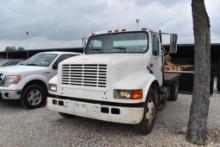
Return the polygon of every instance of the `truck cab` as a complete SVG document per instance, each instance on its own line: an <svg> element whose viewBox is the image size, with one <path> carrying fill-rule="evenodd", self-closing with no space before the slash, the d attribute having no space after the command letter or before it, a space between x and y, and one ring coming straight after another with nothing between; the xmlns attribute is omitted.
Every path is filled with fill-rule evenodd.
<svg viewBox="0 0 220 147"><path fill-rule="evenodd" d="M90 36L84 50L84 54L80 56L68 59L59 64L58 71L58 75L50 80L49 85L50 85L47 106L50 110L59 112L63 116L75 115L104 121L137 125L141 133L147 134L152 130L156 116L157 109L171 96L171 89L172 81L177 81L177 76L173 76L170 80L165 83L163 68L165 51L162 49L161 38L161 32L154 32L149 29L136 30L128 31L123 29L121 30L112 30L103 32L93 33ZM174 42L173 46L175 47L176 39L174 36Z"/></svg>

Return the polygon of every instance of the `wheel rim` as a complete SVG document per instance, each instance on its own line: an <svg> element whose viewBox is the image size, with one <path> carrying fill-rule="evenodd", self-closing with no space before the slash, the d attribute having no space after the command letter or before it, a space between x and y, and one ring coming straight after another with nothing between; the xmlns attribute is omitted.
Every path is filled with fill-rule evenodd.
<svg viewBox="0 0 220 147"><path fill-rule="evenodd" d="M156 107L152 99L153 98L149 98L147 104L146 111L146 115L147 125L150 126L152 125L155 117Z"/></svg>
<svg viewBox="0 0 220 147"><path fill-rule="evenodd" d="M36 106L40 104L42 101L42 94L40 90L34 89L35 90L31 90L27 95L27 99L28 103L32 106Z"/></svg>

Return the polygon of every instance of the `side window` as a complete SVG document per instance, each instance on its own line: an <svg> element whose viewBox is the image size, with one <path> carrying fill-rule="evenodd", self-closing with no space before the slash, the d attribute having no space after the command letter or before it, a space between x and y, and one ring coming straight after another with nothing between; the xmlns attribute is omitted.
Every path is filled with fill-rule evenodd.
<svg viewBox="0 0 220 147"><path fill-rule="evenodd" d="M94 41L90 43L90 48L93 49L101 49L102 47L102 42L98 40L92 40Z"/></svg>
<svg viewBox="0 0 220 147"><path fill-rule="evenodd" d="M65 54L63 55L62 55L59 57L58 58L55 62L52 67L53 69L57 69L58 68L58 64L62 61L68 58L75 56L76 55Z"/></svg>
<svg viewBox="0 0 220 147"><path fill-rule="evenodd" d="M159 50L160 52L159 47L159 40L157 36L155 35L153 35L153 46L152 53L154 56L158 56L159 54Z"/></svg>

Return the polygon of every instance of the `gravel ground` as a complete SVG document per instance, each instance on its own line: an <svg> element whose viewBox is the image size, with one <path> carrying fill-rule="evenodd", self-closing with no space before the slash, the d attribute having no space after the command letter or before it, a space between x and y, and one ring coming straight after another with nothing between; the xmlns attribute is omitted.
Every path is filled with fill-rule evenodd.
<svg viewBox="0 0 220 147"><path fill-rule="evenodd" d="M186 128L188 117L190 101L191 101L191 95L186 95L180 94L178 100L175 102L169 102L163 111L159 111L153 131L148 136L139 135L135 130L134 126L123 125L103 122L99 121L76 117L69 119L64 119L55 112L48 111L46 108L42 108L34 110L26 110L20 106L17 102L0 102L0 147L60 147L83 146L127 146L170 147L191 147L195 146L185 141L184 127ZM214 94L211 99L209 118L208 126L209 126L210 137L209 146L220 147L220 106L220 94Z"/></svg>

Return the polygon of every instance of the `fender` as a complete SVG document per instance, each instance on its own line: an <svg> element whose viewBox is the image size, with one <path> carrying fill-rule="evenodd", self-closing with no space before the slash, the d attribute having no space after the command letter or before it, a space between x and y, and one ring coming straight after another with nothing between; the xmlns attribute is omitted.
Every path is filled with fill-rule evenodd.
<svg viewBox="0 0 220 147"><path fill-rule="evenodd" d="M48 83L53 84L57 84L58 80L58 76L56 75L54 76L50 79Z"/></svg>
<svg viewBox="0 0 220 147"><path fill-rule="evenodd" d="M117 82L113 85L113 89L143 89L143 99L141 100L142 102L146 101L147 94L150 87L155 80L156 82L156 79L154 75L149 73L150 72L143 71L139 71L134 73L133 73L127 76L121 80Z"/></svg>
<svg viewBox="0 0 220 147"><path fill-rule="evenodd" d="M23 78L19 83L18 87L21 87L22 90L26 84L30 82L35 80L39 80L45 83L47 86L48 88L48 79L44 76L41 74L32 74L30 75L29 75L25 77L24 76L24 80Z"/></svg>

